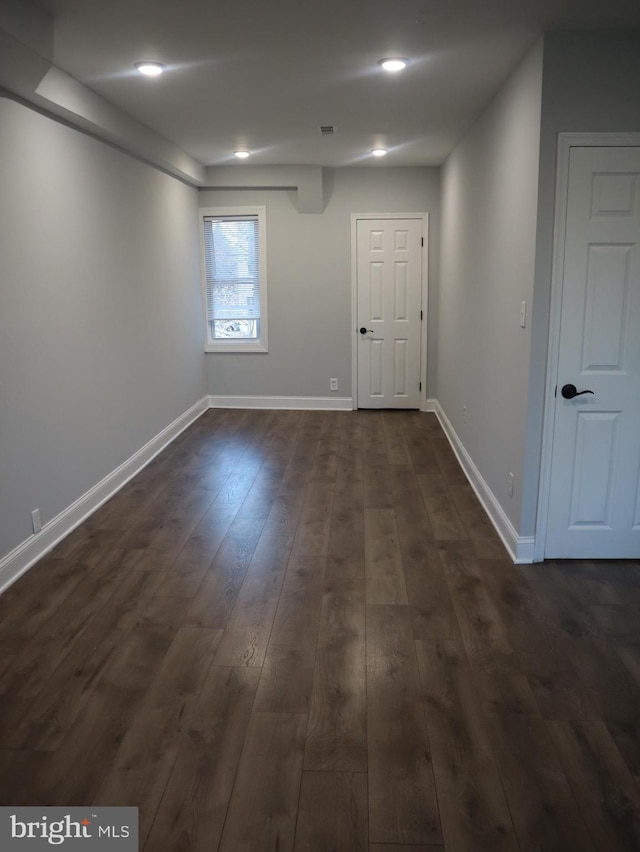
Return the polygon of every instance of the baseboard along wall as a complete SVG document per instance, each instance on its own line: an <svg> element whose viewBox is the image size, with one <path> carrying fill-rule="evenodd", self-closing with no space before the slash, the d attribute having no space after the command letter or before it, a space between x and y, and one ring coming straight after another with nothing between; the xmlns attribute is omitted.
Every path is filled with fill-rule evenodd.
<svg viewBox="0 0 640 852"><path fill-rule="evenodd" d="M512 523L470 456L445 413L437 400L427 400L428 411L434 411L457 458L470 484L504 545L515 564L528 564L534 562L534 551L535 541L534 537L520 537ZM433 408L429 408L429 403L433 403Z"/></svg>
<svg viewBox="0 0 640 852"><path fill-rule="evenodd" d="M0 560L0 593L16 580L118 491L183 431L209 408L208 398L204 397L166 427L117 468L110 473L55 517L43 525L41 531L29 537Z"/></svg>
<svg viewBox="0 0 640 852"><path fill-rule="evenodd" d="M209 408L263 409L314 410L353 410L353 404L352 397L319 397L275 396L209 395Z"/></svg>

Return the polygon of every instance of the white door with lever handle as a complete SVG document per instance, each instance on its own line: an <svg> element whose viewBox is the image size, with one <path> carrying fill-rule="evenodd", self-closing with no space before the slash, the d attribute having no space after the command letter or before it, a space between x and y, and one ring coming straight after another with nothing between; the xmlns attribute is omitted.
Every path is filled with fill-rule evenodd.
<svg viewBox="0 0 640 852"><path fill-rule="evenodd" d="M560 325L560 339L545 558L640 558L640 147L573 147L570 153Z"/></svg>
<svg viewBox="0 0 640 852"><path fill-rule="evenodd" d="M359 408L420 408L420 381L423 219L402 219L358 219L356 232L357 246L357 339L357 399Z"/></svg>

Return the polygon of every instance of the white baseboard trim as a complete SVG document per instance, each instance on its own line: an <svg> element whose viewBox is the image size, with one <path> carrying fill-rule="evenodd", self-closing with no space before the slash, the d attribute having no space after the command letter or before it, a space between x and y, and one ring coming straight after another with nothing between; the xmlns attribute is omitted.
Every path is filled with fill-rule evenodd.
<svg viewBox="0 0 640 852"><path fill-rule="evenodd" d="M516 559L514 560L516 564L531 564L540 561L536 554L535 541L535 536L520 536L517 541L516 554Z"/></svg>
<svg viewBox="0 0 640 852"><path fill-rule="evenodd" d="M428 398L426 400L426 409L425 407L426 412L436 412L438 407L438 402L436 399Z"/></svg>
<svg viewBox="0 0 640 852"><path fill-rule="evenodd" d="M123 463L55 517L42 526L42 530L24 541L0 560L0 593L10 585L120 489L141 470L177 436L209 408L208 398L204 397L165 428Z"/></svg>
<svg viewBox="0 0 640 852"><path fill-rule="evenodd" d="M437 416L457 458L467 478L508 552L515 564L528 564L534 562L535 537L520 537L492 491L482 476L437 400L433 400Z"/></svg>
<svg viewBox="0 0 640 852"><path fill-rule="evenodd" d="M351 397L287 397L265 396L234 396L210 395L208 399L210 408L261 409L316 410L353 410L353 401Z"/></svg>

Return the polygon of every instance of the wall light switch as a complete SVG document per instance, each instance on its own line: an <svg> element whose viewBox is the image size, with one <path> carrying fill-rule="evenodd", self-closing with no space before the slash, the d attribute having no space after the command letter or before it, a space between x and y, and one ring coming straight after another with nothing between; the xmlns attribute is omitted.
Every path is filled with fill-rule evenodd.
<svg viewBox="0 0 640 852"><path fill-rule="evenodd" d="M520 310L520 328L525 328L526 326L527 301L521 301Z"/></svg>

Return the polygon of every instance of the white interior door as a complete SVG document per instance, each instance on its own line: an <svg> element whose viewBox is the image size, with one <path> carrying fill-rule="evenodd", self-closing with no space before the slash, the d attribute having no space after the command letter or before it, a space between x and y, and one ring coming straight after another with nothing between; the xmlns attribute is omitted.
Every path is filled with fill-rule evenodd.
<svg viewBox="0 0 640 852"><path fill-rule="evenodd" d="M573 147L570 153L560 328L559 356L545 557L550 558L640 558L640 147ZM580 394L568 399L572 389L566 385L574 385Z"/></svg>
<svg viewBox="0 0 640 852"><path fill-rule="evenodd" d="M423 223L421 219L358 219L356 235L357 253L357 387L358 408L420 408L420 380Z"/></svg>

